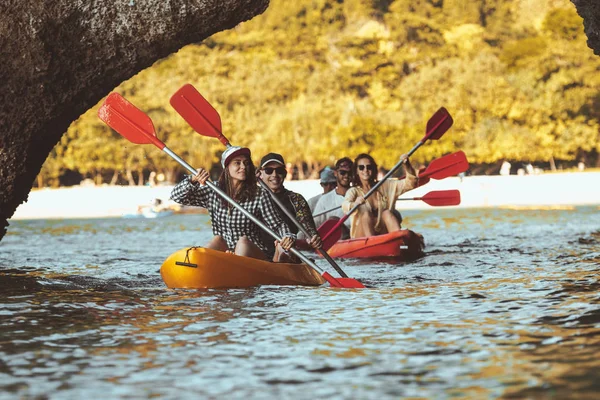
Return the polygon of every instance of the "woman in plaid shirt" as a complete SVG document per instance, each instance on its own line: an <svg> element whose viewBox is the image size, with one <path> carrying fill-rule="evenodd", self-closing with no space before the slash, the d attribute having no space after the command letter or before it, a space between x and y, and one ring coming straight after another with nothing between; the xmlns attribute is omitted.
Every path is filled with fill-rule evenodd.
<svg viewBox="0 0 600 400"><path fill-rule="evenodd" d="M260 259L272 259L274 254L264 242L260 228L238 210L228 203L209 187L204 185L209 178L208 172L200 168L195 176L186 178L175 186L171 194L171 199L183 205L199 206L207 209L210 213L214 237L206 247L216 250L234 253L238 255ZM283 239L278 245L285 251L289 250L295 243L295 237L278 213L268 193L257 185L255 170L249 149L235 146L231 146L222 154L221 163L224 169L217 184L220 188L245 209L263 222L272 230L279 234Z"/></svg>

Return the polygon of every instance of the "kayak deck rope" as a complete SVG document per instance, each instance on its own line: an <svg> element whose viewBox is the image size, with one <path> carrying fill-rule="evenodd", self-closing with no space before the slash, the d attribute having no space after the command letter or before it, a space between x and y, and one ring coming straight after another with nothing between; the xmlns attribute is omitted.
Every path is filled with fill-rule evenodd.
<svg viewBox="0 0 600 400"><path fill-rule="evenodd" d="M186 255L183 262L177 261L174 263L177 265L189 267L193 268L197 268L198 266L197 264L193 263L190 262L189 256L189 252L194 249L203 248L200 246L195 246L188 248L186 252Z"/></svg>

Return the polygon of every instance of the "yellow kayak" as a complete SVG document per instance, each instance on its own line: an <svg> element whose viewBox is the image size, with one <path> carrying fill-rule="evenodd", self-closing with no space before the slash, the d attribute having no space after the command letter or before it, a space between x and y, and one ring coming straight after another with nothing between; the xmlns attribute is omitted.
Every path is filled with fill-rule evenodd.
<svg viewBox="0 0 600 400"><path fill-rule="evenodd" d="M275 263L236 255L199 247L183 248L169 256L162 265L160 270L164 283L170 288L243 288L264 285L286 285L319 286L325 283L325 279L313 268L305 264Z"/></svg>

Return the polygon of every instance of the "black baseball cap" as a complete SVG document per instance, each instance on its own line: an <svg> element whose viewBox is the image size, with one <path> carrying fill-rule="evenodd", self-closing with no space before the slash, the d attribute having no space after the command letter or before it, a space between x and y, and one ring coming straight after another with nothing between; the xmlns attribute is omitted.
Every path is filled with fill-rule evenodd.
<svg viewBox="0 0 600 400"><path fill-rule="evenodd" d="M276 153L269 153L262 158L260 164L260 168L264 168L265 165L271 162L272 162L278 163L285 167L285 163L283 158L280 154Z"/></svg>
<svg viewBox="0 0 600 400"><path fill-rule="evenodd" d="M345 165L352 169L353 165L353 161L350 158L346 157L344 157L340 159L335 163L335 167L337 170L340 166Z"/></svg>

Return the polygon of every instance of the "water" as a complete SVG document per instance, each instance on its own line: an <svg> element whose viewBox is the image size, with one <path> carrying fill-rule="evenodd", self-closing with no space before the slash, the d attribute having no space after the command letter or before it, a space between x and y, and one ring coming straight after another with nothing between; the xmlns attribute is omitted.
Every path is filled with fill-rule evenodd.
<svg viewBox="0 0 600 400"><path fill-rule="evenodd" d="M341 290L325 288L262 287L243 290L167 290L158 273L161 263L172 252L187 245L204 243L211 235L205 215L177 216L156 220L120 220L13 221L0 247L0 398L142 398L157 397L174 399L219 398L351 398L372 399L410 397L451 398L595 398L600 387L600 318L598 273L600 269L600 214L597 206L566 210L465 209L404 212L405 224L425 236L427 256L410 264L367 263L354 260L341 263L347 274L370 286L364 290Z"/></svg>

